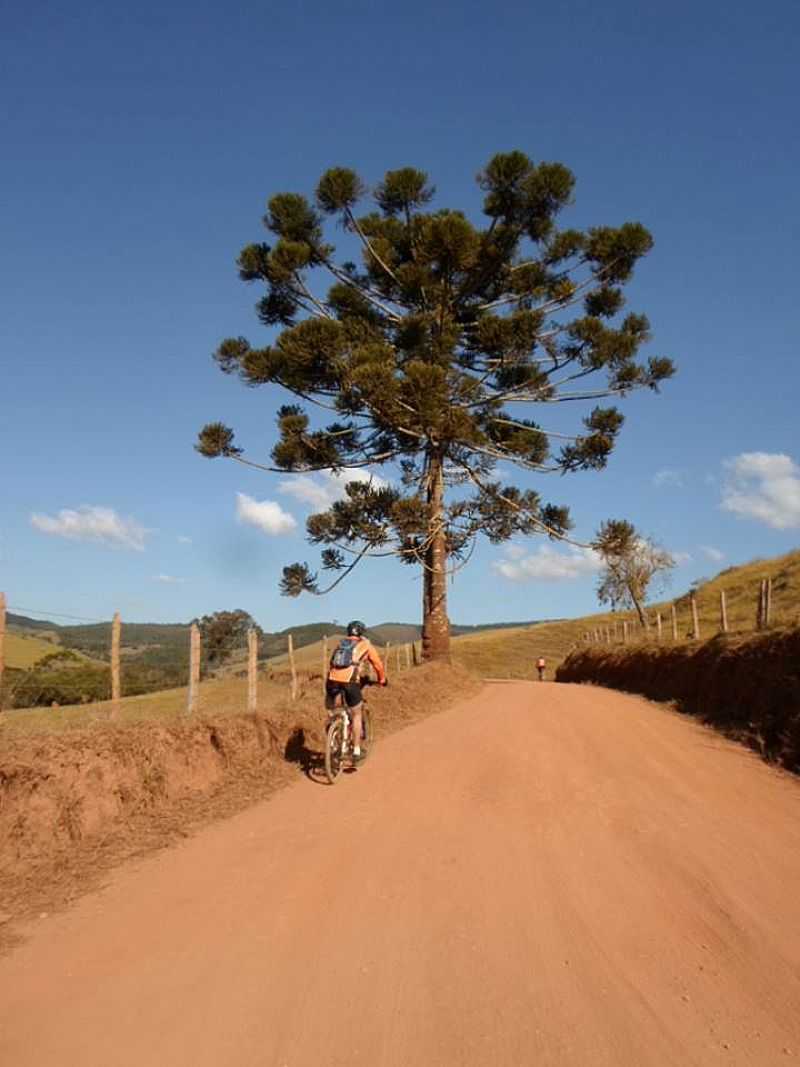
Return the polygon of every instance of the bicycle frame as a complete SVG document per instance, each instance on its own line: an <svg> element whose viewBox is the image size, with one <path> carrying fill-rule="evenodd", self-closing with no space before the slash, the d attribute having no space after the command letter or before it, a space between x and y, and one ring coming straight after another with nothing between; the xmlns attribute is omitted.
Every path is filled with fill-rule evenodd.
<svg viewBox="0 0 800 1067"><path fill-rule="evenodd" d="M343 742L341 756L345 755L349 743L352 748L352 741L353 723L351 713L341 692L336 695L334 707L327 709L328 718L326 728L335 718L341 717L343 725ZM365 696L362 696L362 735L364 731L365 720L368 713L368 706Z"/></svg>
<svg viewBox="0 0 800 1067"><path fill-rule="evenodd" d="M341 694L337 695L337 703L333 708L328 710L328 726L335 718L340 717L343 725L342 746L341 755L344 756L348 748L348 744L352 744L352 719L348 708Z"/></svg>

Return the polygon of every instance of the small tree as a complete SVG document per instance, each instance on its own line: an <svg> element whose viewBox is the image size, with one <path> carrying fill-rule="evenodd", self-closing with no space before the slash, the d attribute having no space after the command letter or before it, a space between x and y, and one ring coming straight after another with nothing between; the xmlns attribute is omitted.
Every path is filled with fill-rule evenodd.
<svg viewBox="0 0 800 1067"><path fill-rule="evenodd" d="M366 556L394 556L423 570L423 648L426 659L449 654L446 576L467 559L479 534L498 544L519 533L564 538L571 526L567 507L544 502L535 490L503 484L492 475L498 460L537 473L603 469L624 419L615 407L592 406L576 434L559 433L526 416L526 409L623 396L637 388L655 388L674 371L668 358L636 361L640 346L650 338L646 317L632 312L612 325L624 304L622 288L653 241L639 222L581 230L556 228L556 217L572 199L574 177L562 163L533 163L522 151L496 155L478 176L486 222L481 228L456 209L425 210L435 195L426 173L411 168L389 171L373 191L374 208L360 217L355 210L367 189L351 169L327 170L316 187L316 206L294 192L271 198L264 221L275 242L248 244L238 258L240 278L266 286L256 310L263 325L282 328L274 343L255 348L241 336L223 341L214 356L224 373L237 373L248 386L279 384L300 401L277 409L279 439L272 452L272 465L251 464L272 471L337 471L393 465L393 485L351 481L342 500L307 520L308 541L322 547L321 567L336 574L330 590ZM196 449L208 457L224 456L248 463L228 426L212 422L201 431ZM363 263L338 262L322 226L327 215L360 247ZM321 592L317 574L304 562L283 568L282 593ZM319 408L324 421L312 423L307 405ZM314 280L321 273L331 280L327 292Z"/></svg>
<svg viewBox="0 0 800 1067"><path fill-rule="evenodd" d="M237 650L242 649L246 646L247 634L251 628L256 630L260 640L264 634L249 614L241 609L230 611L221 611L193 620L200 630L204 661L208 667L220 666Z"/></svg>
<svg viewBox="0 0 800 1067"><path fill-rule="evenodd" d="M619 607L634 608L644 628L649 626L644 607L648 594L654 581L666 582L676 562L670 554L651 540L640 535L632 524L625 520L608 520L601 525L595 547L602 557L604 565L598 587L598 598L601 604L610 604L614 611Z"/></svg>

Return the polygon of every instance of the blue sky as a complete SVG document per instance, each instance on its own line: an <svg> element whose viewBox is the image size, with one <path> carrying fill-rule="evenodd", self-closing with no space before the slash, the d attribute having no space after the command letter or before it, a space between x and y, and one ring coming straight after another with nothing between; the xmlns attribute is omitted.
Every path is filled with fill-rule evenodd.
<svg viewBox="0 0 800 1067"><path fill-rule="evenodd" d="M0 209L0 428L0 583L12 605L82 616L172 621L223 608L244 607L270 630L320 618L419 619L420 583L413 570L390 563L370 563L329 598L288 600L276 593L281 565L313 556L301 539L306 506L273 476L197 456L192 447L197 429L216 418L233 425L256 459L270 451L278 390L249 391L220 374L210 357L220 338L241 333L262 344L269 338L252 313L257 293L237 280L234 262L240 248L263 234L259 221L268 195L287 189L309 192L329 165L351 165L370 183L390 168L413 164L429 171L442 203L477 212L476 172L494 152L520 147L535 159L561 160L577 174L576 201L566 220L580 226L641 219L657 239L628 293L630 306L649 314L655 335L650 352L674 357L680 373L658 396L640 395L623 403L627 422L607 472L539 480L544 497L570 504L578 537L589 538L602 518L625 516L680 556L673 589L723 566L788 550L800 541L797 250L800 231L797 122L800 9L796 3L537 3L337 4L40 3L5 4L0 72L2 166ZM483 546L451 586L451 619L460 622L564 616L593 610L595 577L586 561L533 540L505 550ZM318 481L316 495L336 488Z"/></svg>

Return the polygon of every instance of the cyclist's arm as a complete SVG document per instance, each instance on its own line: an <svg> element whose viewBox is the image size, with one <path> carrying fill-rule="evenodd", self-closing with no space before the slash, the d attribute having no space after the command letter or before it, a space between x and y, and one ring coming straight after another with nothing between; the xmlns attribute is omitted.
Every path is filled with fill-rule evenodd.
<svg viewBox="0 0 800 1067"><path fill-rule="evenodd" d="M367 654L367 658L376 671L378 678L378 684L383 685L386 681L386 673L383 664L379 655L372 644L370 643Z"/></svg>

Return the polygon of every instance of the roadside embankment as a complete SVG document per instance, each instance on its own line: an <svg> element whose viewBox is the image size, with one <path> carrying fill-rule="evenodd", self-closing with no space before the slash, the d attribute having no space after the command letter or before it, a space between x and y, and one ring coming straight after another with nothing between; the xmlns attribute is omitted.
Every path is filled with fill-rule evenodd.
<svg viewBox="0 0 800 1067"><path fill-rule="evenodd" d="M269 794L303 770L313 772L323 741L324 712L318 687L288 702L284 689L266 689L262 710L252 713L206 710L196 717L114 723L103 720L67 730L0 731L0 923L59 906L93 884L116 862L175 840L210 819L229 814ZM442 708L480 688L480 680L462 669L428 665L404 673L385 690L370 688L369 701L377 737Z"/></svg>
<svg viewBox="0 0 800 1067"><path fill-rule="evenodd" d="M657 701L672 701L680 711L692 715L760 752L765 759L800 773L800 628L795 627L753 635L722 635L701 644L658 646L646 645L608 649L593 647L573 652L556 673L558 682L590 683L643 695Z"/></svg>

